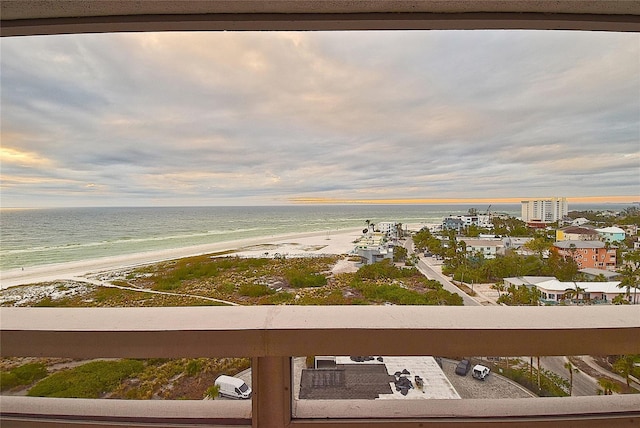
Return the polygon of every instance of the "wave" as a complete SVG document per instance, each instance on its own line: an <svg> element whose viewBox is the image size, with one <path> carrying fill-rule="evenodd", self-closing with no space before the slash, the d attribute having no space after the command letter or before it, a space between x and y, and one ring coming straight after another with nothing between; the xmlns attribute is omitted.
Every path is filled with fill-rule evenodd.
<svg viewBox="0 0 640 428"><path fill-rule="evenodd" d="M21 249L2 250L0 252L3 256L19 254L25 254L36 253L45 251L68 250L72 250L84 248L101 247L123 244L154 242L200 238L211 236L229 235L234 238L233 234L252 232L261 230L265 231L276 230L276 228L243 228L245 229L225 230L211 230L204 232L174 235L138 238L128 237L123 237L113 240L106 240L97 242L79 243L67 243L56 246L44 246Z"/></svg>

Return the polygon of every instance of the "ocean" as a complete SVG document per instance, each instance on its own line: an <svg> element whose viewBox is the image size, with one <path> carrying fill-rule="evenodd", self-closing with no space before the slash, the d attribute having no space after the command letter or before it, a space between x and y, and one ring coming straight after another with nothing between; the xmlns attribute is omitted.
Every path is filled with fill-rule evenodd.
<svg viewBox="0 0 640 428"><path fill-rule="evenodd" d="M444 216L464 214L472 207L483 213L487 206L470 205L306 205L301 206L209 207L70 208L48 209L0 209L0 271L16 268L75 261L155 250L169 249L249 238L299 232L328 231L364 226L366 220L376 223L382 221L392 221L404 223L440 223ZM518 217L520 213L520 204L491 205L491 211L505 213ZM626 205L616 206L607 209L623 209ZM575 208L569 209L597 209L591 207Z"/></svg>

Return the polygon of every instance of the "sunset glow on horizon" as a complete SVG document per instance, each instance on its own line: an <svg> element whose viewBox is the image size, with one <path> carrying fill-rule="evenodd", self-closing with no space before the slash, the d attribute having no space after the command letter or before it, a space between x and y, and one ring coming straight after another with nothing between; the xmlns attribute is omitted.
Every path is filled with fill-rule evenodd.
<svg viewBox="0 0 640 428"><path fill-rule="evenodd" d="M563 197L561 196L545 196L541 197L505 198L419 198L403 199L399 198L395 199L363 199L319 198L292 198L290 202L298 204L383 204L412 204L414 205L427 204L519 204L521 201L529 199L544 199L552 197ZM623 203L621 204L640 202L640 196L635 197L623 196L594 196L592 197L567 197L567 202L579 204L594 203Z"/></svg>

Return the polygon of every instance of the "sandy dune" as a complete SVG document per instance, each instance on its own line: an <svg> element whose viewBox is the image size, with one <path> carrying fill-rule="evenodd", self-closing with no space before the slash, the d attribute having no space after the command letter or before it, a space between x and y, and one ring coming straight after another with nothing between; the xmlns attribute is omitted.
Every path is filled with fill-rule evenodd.
<svg viewBox="0 0 640 428"><path fill-rule="evenodd" d="M266 252L270 257L277 253L282 255L293 256L325 254L348 254L354 247L353 241L361 236L361 228L354 228L344 230L289 234L239 240L165 250L123 255L82 261L46 265L21 269L14 269L0 272L0 288L3 289L14 286L81 277L90 274L143 265L163 261L204 254L233 250L239 255L246 256L263 256Z"/></svg>

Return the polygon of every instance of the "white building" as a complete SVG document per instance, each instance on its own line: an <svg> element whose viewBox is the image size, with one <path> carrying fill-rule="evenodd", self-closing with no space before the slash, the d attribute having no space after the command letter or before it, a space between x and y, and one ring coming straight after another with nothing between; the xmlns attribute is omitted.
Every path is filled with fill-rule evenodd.
<svg viewBox="0 0 640 428"><path fill-rule="evenodd" d="M363 236L356 242L355 253L360 256L364 264L372 264L385 259L393 260L393 246L389 245L386 235L380 232L375 232L371 233L368 233Z"/></svg>
<svg viewBox="0 0 640 428"><path fill-rule="evenodd" d="M395 236L397 233L398 222L380 222L376 224L376 226L377 230L382 233L389 235Z"/></svg>
<svg viewBox="0 0 640 428"><path fill-rule="evenodd" d="M542 301L546 303L557 303L567 299L567 290L578 288L585 291L582 291L578 299L583 301L587 300L596 303L611 303L613 299L617 296L626 294L626 289L617 287L621 281L593 282L562 282L553 277L526 277L504 278L504 282L507 287L510 285L536 287L541 293ZM573 300L576 300L575 296L571 296Z"/></svg>
<svg viewBox="0 0 640 428"><path fill-rule="evenodd" d="M466 215L450 216L443 218L442 227L446 230L450 230L452 229L460 232L467 227L472 226L476 226L480 228L486 228L491 229L493 226L490 215L486 214L478 214L474 215Z"/></svg>
<svg viewBox="0 0 640 428"><path fill-rule="evenodd" d="M483 255L485 259L494 259L498 253L504 249L504 244L502 240L498 239L486 239L464 238L458 238L465 243L467 253L471 253L474 254L479 253Z"/></svg>
<svg viewBox="0 0 640 428"><path fill-rule="evenodd" d="M552 223L563 219L563 217L568 215L568 206L566 198L555 198L543 199L533 199L521 201L521 216L523 221L528 222L533 222Z"/></svg>

